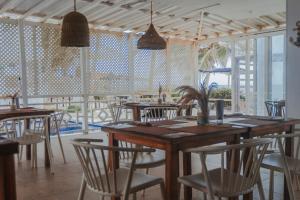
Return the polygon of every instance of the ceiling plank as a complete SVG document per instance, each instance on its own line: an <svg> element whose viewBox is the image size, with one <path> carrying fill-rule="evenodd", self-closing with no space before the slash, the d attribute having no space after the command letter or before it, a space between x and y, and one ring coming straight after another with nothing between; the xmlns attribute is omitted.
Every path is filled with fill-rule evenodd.
<svg viewBox="0 0 300 200"><path fill-rule="evenodd" d="M28 10L23 14L21 18L23 19L36 13L39 12L44 9L48 7L57 1L58 0L50 0L44 1L44 0L40 2L39 3Z"/></svg>
<svg viewBox="0 0 300 200"><path fill-rule="evenodd" d="M15 8L18 4L22 2L22 0L10 0L2 6L0 10L0 14L1 14L9 10L11 10Z"/></svg>
<svg viewBox="0 0 300 200"><path fill-rule="evenodd" d="M73 6L73 1L71 1L67 0L69 1L64 1L63 5L60 6L60 9L58 9L54 12L52 12L44 17L43 16L41 22L44 22L51 18L55 16L57 16L67 11L67 10L71 10L69 9L73 8L74 4Z"/></svg>

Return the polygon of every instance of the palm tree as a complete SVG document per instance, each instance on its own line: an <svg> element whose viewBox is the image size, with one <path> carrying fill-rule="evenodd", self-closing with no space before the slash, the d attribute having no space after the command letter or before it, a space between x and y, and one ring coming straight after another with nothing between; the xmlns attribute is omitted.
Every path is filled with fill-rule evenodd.
<svg viewBox="0 0 300 200"><path fill-rule="evenodd" d="M230 54L230 50L227 46L219 44L220 43L214 43L209 46L210 47L202 48L199 51L198 57L200 70L201 69L204 70L208 70L213 68L214 66L218 65L222 66L226 66Z"/></svg>

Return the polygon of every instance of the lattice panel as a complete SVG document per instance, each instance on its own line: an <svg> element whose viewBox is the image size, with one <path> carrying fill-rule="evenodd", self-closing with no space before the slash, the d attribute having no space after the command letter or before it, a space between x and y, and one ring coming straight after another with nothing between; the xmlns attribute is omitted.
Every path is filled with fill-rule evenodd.
<svg viewBox="0 0 300 200"><path fill-rule="evenodd" d="M128 40L127 36L123 35L117 35L105 33L97 32L92 32L90 37L89 60L90 58L89 75L89 90L90 94L114 94L129 93L129 72L128 49Z"/></svg>
<svg viewBox="0 0 300 200"><path fill-rule="evenodd" d="M59 96L80 95L81 91L80 59L80 53L78 48L65 48L60 46L60 30L58 26L30 25L26 25L24 28L25 46L27 69L28 95L32 97L43 96Z"/></svg>
<svg viewBox="0 0 300 200"><path fill-rule="evenodd" d="M150 87L149 79L151 68L151 51L143 50L136 50L136 52L134 58L134 88L135 92L144 92L149 91Z"/></svg>
<svg viewBox="0 0 300 200"><path fill-rule="evenodd" d="M170 89L174 89L179 86L182 85L191 85L193 84L192 79L193 81L192 76L193 76L195 72L193 70L192 59L191 54L192 56L192 46L187 44L172 44L168 47L172 49L170 49L170 61L169 59L170 65L170 75L169 73L170 79Z"/></svg>
<svg viewBox="0 0 300 200"><path fill-rule="evenodd" d="M152 55L153 61L153 72L152 83L151 87L153 91L157 92L159 87L159 83L163 88L163 90L166 90L168 87L168 82L169 78L167 72L167 61L166 50L162 50L164 51L154 51L152 52L153 56Z"/></svg>
<svg viewBox="0 0 300 200"><path fill-rule="evenodd" d="M0 95L7 95L12 94L20 90L20 85L19 78L21 75L19 57L20 50L19 47L19 40L18 27L17 23L13 23L5 22L0 21L0 78Z"/></svg>

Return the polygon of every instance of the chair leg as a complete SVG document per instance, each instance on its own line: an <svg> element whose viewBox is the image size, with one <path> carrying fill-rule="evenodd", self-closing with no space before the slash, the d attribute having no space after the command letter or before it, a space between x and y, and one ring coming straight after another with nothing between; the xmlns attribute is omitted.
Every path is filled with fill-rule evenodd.
<svg viewBox="0 0 300 200"><path fill-rule="evenodd" d="M60 147L64 162L65 164L66 162L65 155L64 151L63 146L60 135L60 133L58 130L57 134Z"/></svg>
<svg viewBox="0 0 300 200"><path fill-rule="evenodd" d="M23 145L20 145L20 148L18 156L18 161L20 162L22 160L23 150Z"/></svg>
<svg viewBox="0 0 300 200"><path fill-rule="evenodd" d="M142 195L144 198L145 196L145 194L146 190L144 188ZM146 174L149 174L149 168L146 169Z"/></svg>
<svg viewBox="0 0 300 200"><path fill-rule="evenodd" d="M78 198L78 200L84 200L84 196L86 188L86 182L84 176L82 177L82 181L79 193Z"/></svg>
<svg viewBox="0 0 300 200"><path fill-rule="evenodd" d="M160 187L162 198L164 200L166 200L166 197L165 186L164 182L162 182L160 183Z"/></svg>
<svg viewBox="0 0 300 200"><path fill-rule="evenodd" d="M269 187L269 200L273 200L274 188L274 170L270 170L270 175L269 180L270 178Z"/></svg>
<svg viewBox="0 0 300 200"><path fill-rule="evenodd" d="M265 200L265 197L262 183L261 176L259 175L257 184L258 188L259 196L260 196L260 200Z"/></svg>
<svg viewBox="0 0 300 200"><path fill-rule="evenodd" d="M137 193L133 193L132 196L133 194L133 200L137 200Z"/></svg>
<svg viewBox="0 0 300 200"><path fill-rule="evenodd" d="M45 138L48 153L49 157L50 165L50 170L51 174L54 174L53 167L53 155L49 139L48 135L46 135L46 140Z"/></svg>

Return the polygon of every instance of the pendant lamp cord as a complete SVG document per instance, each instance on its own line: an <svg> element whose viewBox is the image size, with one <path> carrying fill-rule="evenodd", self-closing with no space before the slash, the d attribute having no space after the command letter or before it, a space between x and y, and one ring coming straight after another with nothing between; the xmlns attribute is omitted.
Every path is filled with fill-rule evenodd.
<svg viewBox="0 0 300 200"><path fill-rule="evenodd" d="M74 0L74 11L76 11L76 0Z"/></svg>
<svg viewBox="0 0 300 200"><path fill-rule="evenodd" d="M152 4L152 0L151 3L151 25L152 23L152 19L153 11Z"/></svg>

